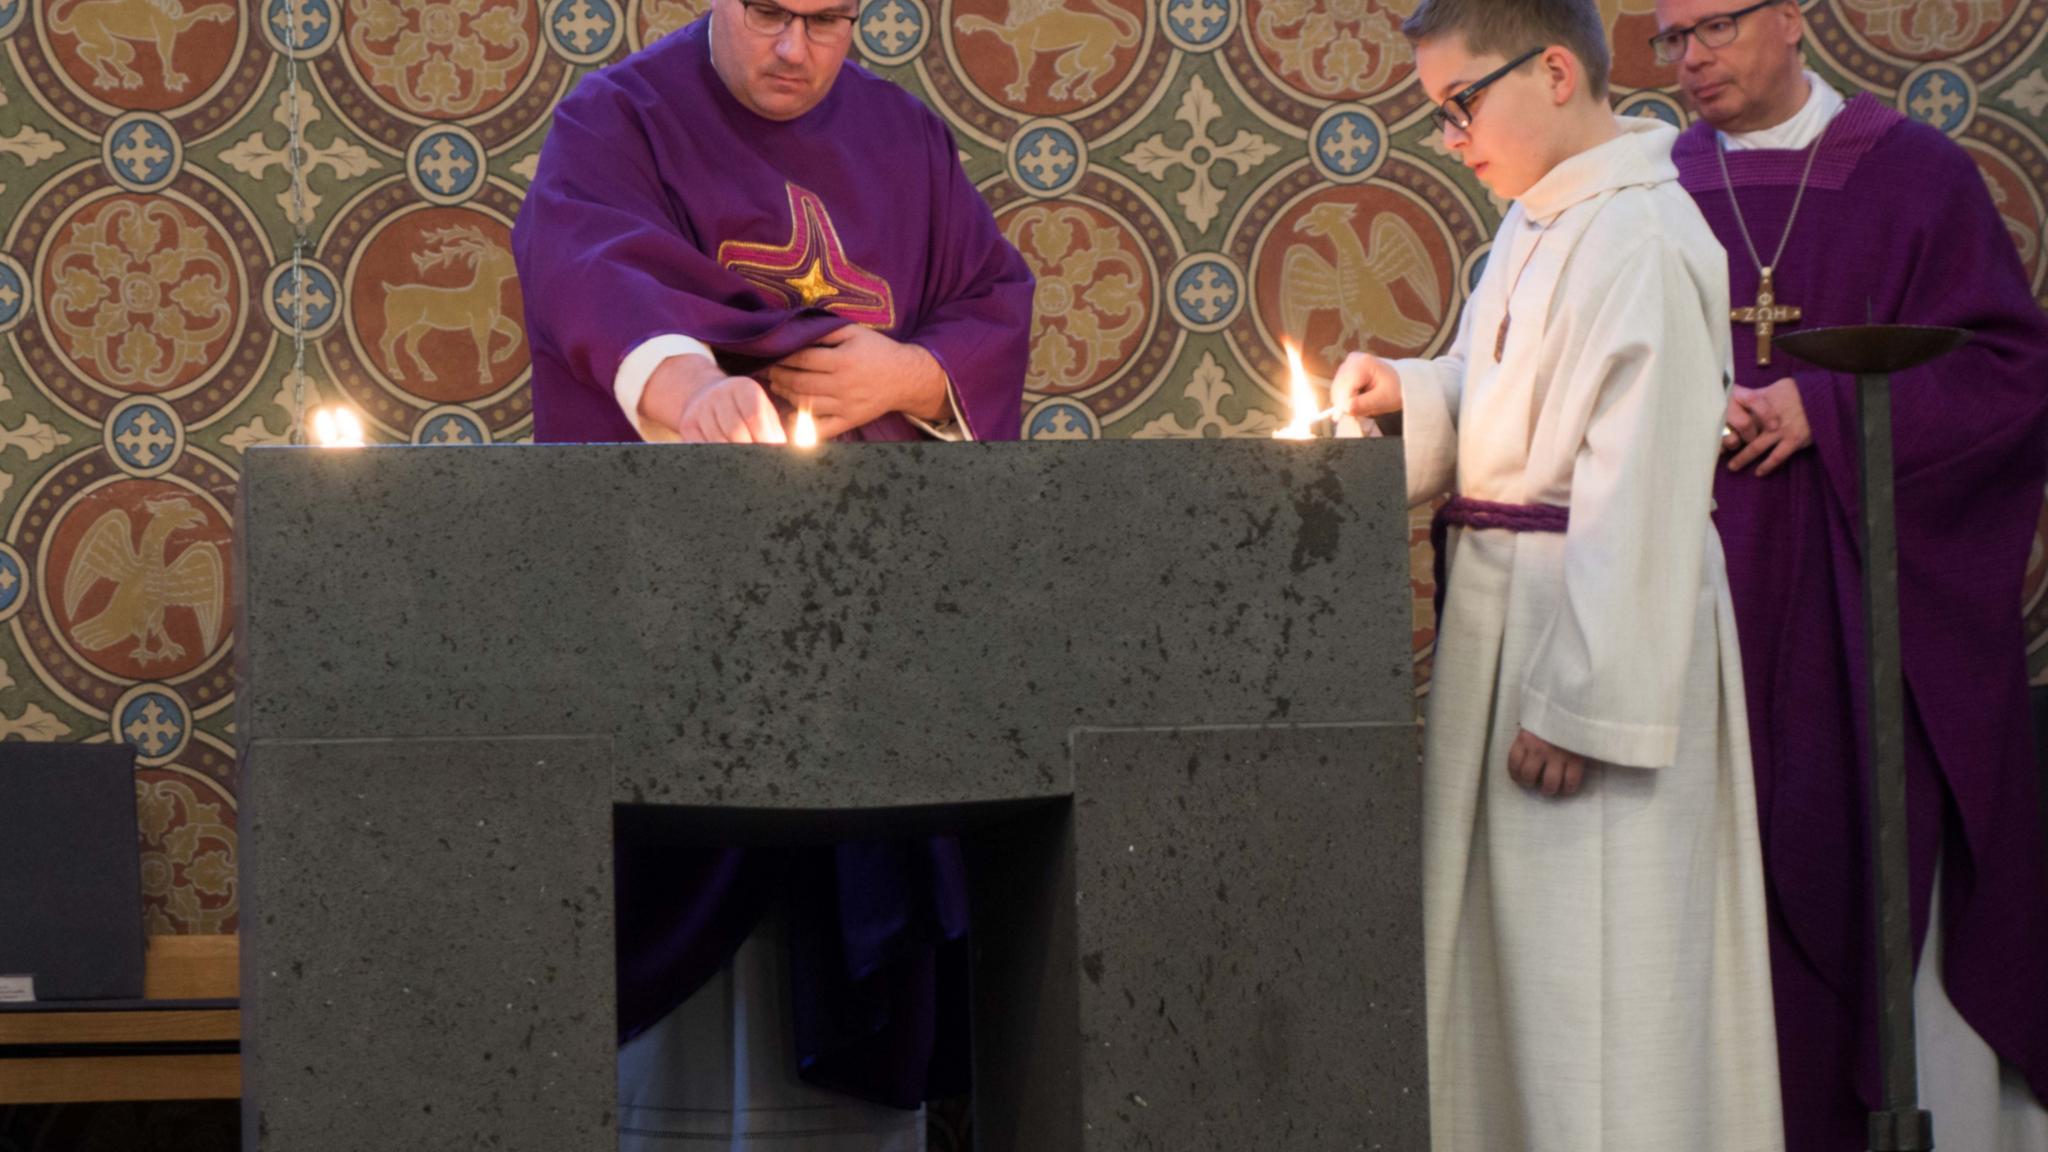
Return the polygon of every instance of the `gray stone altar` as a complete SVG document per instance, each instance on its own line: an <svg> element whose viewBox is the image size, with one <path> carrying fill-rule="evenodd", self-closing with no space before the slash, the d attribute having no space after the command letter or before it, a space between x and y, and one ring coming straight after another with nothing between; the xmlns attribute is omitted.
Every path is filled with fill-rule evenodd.
<svg viewBox="0 0 2048 1152"><path fill-rule="evenodd" d="M820 450L629 445L257 450L248 457L239 530L246 1147L271 1152L463 1148L607 1152L616 1145L611 845L615 832L739 841L961 830L973 883L977 1146L992 1151L1427 1148L1416 737L1412 714L1408 537L1399 441L822 446Z"/></svg>

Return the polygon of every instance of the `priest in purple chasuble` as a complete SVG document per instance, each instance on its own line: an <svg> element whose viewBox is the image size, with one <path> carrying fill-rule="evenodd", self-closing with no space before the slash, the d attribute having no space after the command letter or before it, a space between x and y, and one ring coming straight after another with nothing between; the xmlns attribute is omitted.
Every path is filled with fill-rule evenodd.
<svg viewBox="0 0 2048 1152"><path fill-rule="evenodd" d="M674 438L686 418L682 439L774 437L763 407L809 404L824 435L846 434L867 440L946 438L1013 439L1018 435L1033 283L1027 267L963 172L949 130L910 93L848 61L853 0L794 5L827 13L836 27L792 19L766 0L717 0L708 16L582 82L558 107L513 237L524 290L537 298L528 310L536 436L541 441L626 441ZM651 396L674 367L690 367L662 403ZM787 21L779 34L755 31L754 22Z"/></svg>
<svg viewBox="0 0 2048 1152"><path fill-rule="evenodd" d="M1738 367L1715 497L1740 631L1765 855L1789 1152L1845 1152L1866 1147L1864 1112L1879 1105L1862 607L1858 424L1854 377L1817 370L1772 345L1778 333L1869 322L1956 326L1975 334L1964 350L1892 378L1914 933L1923 944L1916 988L1923 1092L1942 1148L2048 1148L2048 849L2029 729L2020 588L2048 473L2048 326L1979 169L1959 145L1864 94L1847 101L1801 63L1802 13L1792 0L1657 0L1658 50L1701 115L1674 151L1682 179L1728 253Z"/></svg>
<svg viewBox="0 0 2048 1152"><path fill-rule="evenodd" d="M858 10L855 0L715 0L707 17L583 81L558 108L513 237L527 304L537 439L551 442L686 441L781 443L792 410L809 409L823 437L870 440L1017 438L1034 282L963 170L947 127L911 95L846 60ZM965 1088L964 888L957 842L945 840L790 851L621 848L617 866L623 1135L634 1141L765 1147L807 1131L806 1151L922 1148L915 1112L888 1114Z"/></svg>

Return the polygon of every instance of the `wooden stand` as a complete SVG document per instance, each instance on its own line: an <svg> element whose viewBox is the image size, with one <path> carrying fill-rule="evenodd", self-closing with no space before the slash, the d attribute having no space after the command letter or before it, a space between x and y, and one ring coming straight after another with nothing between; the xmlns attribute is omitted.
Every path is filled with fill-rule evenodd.
<svg viewBox="0 0 2048 1152"><path fill-rule="evenodd" d="M145 999L50 1010L47 1006L0 1010L0 1105L152 1100L235 1099L241 1095L240 1018L238 995L239 937L231 935L151 937L146 958Z"/></svg>

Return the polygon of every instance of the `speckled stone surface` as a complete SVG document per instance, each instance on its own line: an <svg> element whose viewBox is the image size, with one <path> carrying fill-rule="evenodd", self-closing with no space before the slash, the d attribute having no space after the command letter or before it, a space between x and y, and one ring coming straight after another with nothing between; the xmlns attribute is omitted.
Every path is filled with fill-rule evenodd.
<svg viewBox="0 0 2048 1152"><path fill-rule="evenodd" d="M366 1146L343 1111L376 1111L386 1145L610 1150L610 815L670 810L686 832L724 823L777 835L967 827L976 900L977 1096L984 1150L1424 1147L1377 1132L1418 1132L1420 978L1407 535L1399 443L830 445L813 455L753 448L609 446L251 452L244 487L240 632L249 1017L252 1148L321 1152ZM497 995L534 968L579 972L575 999ZM564 1065L536 1064L523 1025L558 1018ZM446 1096L468 1127L404 1108ZM491 991L460 992L452 974L483 963ZM573 880L574 906L541 900Z"/></svg>
<svg viewBox="0 0 2048 1152"><path fill-rule="evenodd" d="M244 1146L252 1152L352 1152L381 1148L551 1150L615 1148L615 1044L611 883L610 741L598 739L497 739L268 744L244 782L242 818Z"/></svg>
<svg viewBox="0 0 2048 1152"><path fill-rule="evenodd" d="M601 733L618 737L620 800L795 807L884 806L1061 793L1069 727L1407 720L1413 708L1405 487L1398 441L827 445L813 455L743 446L518 446L250 452L239 533L247 601L236 642L249 688L240 697L242 739Z"/></svg>
<svg viewBox="0 0 2048 1152"><path fill-rule="evenodd" d="M1422 968L1418 743L1412 725L1342 725L1230 730L1080 732L1075 735L1075 825L1082 1103L1088 1152L1150 1148L1197 1152L1255 1149L1425 1149L1429 1147Z"/></svg>
<svg viewBox="0 0 2048 1152"><path fill-rule="evenodd" d="M976 923L976 1118L980 1152L1327 1150L1426 1150L1429 1146L1421 929L1418 740L1412 724L1359 724L1187 729L1082 730L1073 735L1076 794L967 839L976 907L1005 910Z"/></svg>

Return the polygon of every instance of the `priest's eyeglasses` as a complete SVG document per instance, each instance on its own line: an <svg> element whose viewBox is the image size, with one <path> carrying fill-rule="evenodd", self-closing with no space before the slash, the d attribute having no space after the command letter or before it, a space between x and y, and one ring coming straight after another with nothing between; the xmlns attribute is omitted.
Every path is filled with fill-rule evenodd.
<svg viewBox="0 0 2048 1152"><path fill-rule="evenodd" d="M1473 121L1473 105L1480 92L1511 73L1520 66L1545 51L1543 47L1529 49L1504 65L1450 96L1432 111L1431 116L1440 131L1453 127L1468 131Z"/></svg>
<svg viewBox="0 0 2048 1152"><path fill-rule="evenodd" d="M1686 56L1688 37L1696 38L1708 48L1720 48L1732 43L1739 33L1739 19L1788 0L1761 0L1742 9L1705 19L1686 27L1665 30L1650 38L1649 42L1659 62L1666 65L1676 64Z"/></svg>
<svg viewBox="0 0 2048 1152"><path fill-rule="evenodd" d="M842 12L827 12L800 14L764 0L741 0L743 21L748 29L763 36L780 36L794 20L802 20L806 39L821 46L835 47L849 42L856 17Z"/></svg>

